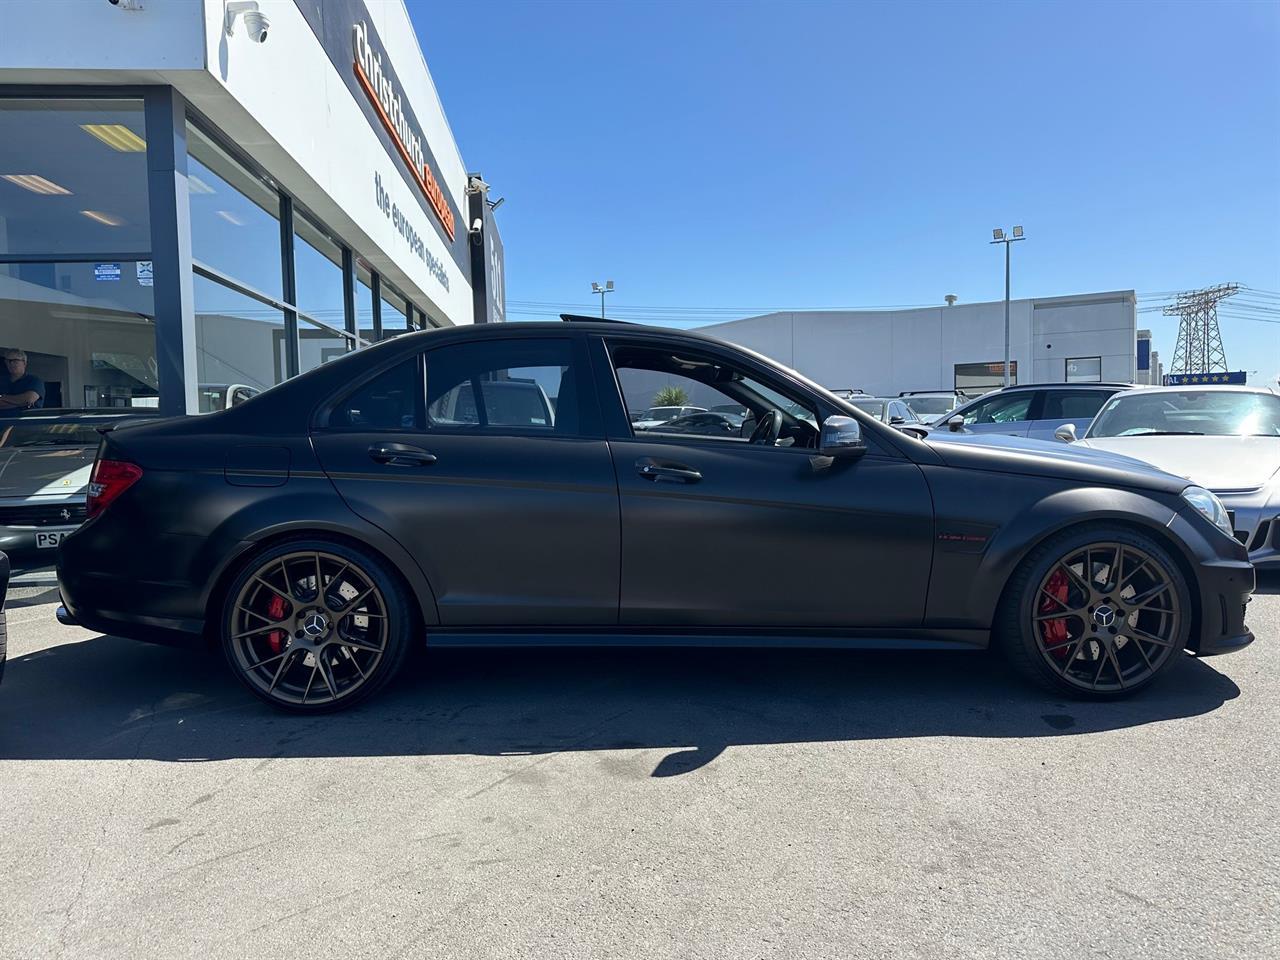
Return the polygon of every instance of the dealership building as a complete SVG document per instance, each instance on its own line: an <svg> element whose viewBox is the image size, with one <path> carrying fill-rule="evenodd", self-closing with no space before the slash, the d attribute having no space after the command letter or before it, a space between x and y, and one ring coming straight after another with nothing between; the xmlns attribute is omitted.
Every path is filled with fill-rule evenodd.
<svg viewBox="0 0 1280 960"><path fill-rule="evenodd" d="M484 179L464 165L402 0L61 0L7 4L0 42L0 346L26 351L29 371L45 381L47 407L147 407L174 414L211 411L379 339L416 329L504 319L503 252Z"/></svg>
<svg viewBox="0 0 1280 960"><path fill-rule="evenodd" d="M1005 301L909 309L781 312L698 328L706 332L774 358L829 388L856 388L871 394L893 394L908 390L963 390L973 395L998 387L1003 381ZM1131 290L1057 297L1013 300L1010 304L1011 383L1116 381L1130 383L1141 380L1135 293Z"/></svg>

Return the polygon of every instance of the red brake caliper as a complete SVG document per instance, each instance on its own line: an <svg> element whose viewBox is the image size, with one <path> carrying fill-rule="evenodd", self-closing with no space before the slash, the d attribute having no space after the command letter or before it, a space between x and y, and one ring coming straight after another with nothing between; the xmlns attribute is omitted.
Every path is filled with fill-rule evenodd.
<svg viewBox="0 0 1280 960"><path fill-rule="evenodd" d="M267 611L270 618L276 621L283 619L286 613L287 605L286 599L279 595L273 595L267 605ZM272 652L277 654L282 651L287 633L282 630L274 630L267 634L268 642Z"/></svg>
<svg viewBox="0 0 1280 960"><path fill-rule="evenodd" d="M1050 577L1044 589L1046 596L1042 597L1039 606L1039 614L1049 614L1066 607L1068 602L1069 581L1063 570L1057 569ZM1042 621L1043 641L1046 647L1067 643L1070 638L1067 617ZM1051 651L1054 656L1061 658L1066 656L1067 646L1061 646Z"/></svg>

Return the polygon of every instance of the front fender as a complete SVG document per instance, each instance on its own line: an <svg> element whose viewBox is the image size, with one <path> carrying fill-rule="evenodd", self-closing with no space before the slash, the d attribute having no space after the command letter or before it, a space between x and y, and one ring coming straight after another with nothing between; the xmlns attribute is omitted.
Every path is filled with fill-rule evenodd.
<svg viewBox="0 0 1280 960"><path fill-rule="evenodd" d="M987 629L991 627L1006 583L1019 565L1038 544L1068 528L1090 522L1120 523L1143 530L1173 550L1186 571L1196 563L1192 549L1168 528L1178 513L1174 498L1162 493L1097 485L1064 487L1062 481L1021 476L1009 477L983 473L978 483L983 490L973 490L971 477L966 482L934 485L937 509L934 568L926 612L929 626ZM964 540L950 531L967 530Z"/></svg>

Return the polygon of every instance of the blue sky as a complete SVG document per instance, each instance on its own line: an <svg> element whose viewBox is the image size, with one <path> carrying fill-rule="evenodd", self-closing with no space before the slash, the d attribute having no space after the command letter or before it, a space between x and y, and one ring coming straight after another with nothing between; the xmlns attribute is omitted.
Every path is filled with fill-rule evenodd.
<svg viewBox="0 0 1280 960"><path fill-rule="evenodd" d="M611 278L618 284L609 307L654 307L653 316L723 320L764 309L941 303L948 292L967 302L1003 296L1002 250L988 245L991 227L1025 224L1028 240L1014 248L1014 297L1134 288L1142 296L1230 281L1280 293L1280 3L979 4L470 2L406 0L464 159L508 199L498 215L507 251L507 294L513 320L591 302L590 281ZM1280 377L1280 324L1243 319L1246 312L1280 321L1279 294L1250 297L1278 312L1236 310L1221 321L1230 366ZM1172 358L1176 320L1140 313L1167 363Z"/></svg>

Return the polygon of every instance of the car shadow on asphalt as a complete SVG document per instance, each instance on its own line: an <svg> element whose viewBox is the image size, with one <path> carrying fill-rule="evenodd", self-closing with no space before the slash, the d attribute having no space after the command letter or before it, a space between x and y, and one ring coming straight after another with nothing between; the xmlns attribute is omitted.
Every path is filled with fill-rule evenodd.
<svg viewBox="0 0 1280 960"><path fill-rule="evenodd" d="M697 769L734 745L873 740L942 736L1008 738L1073 736L1207 714L1240 694L1239 687L1209 664L1186 655L1155 687L1127 700L1099 703L1060 699L1024 684L996 657L982 652L871 652L828 650L562 648L558 649L431 649L411 661L405 675L370 702L342 713L302 717L281 713L257 701L233 678L221 657L101 636L12 659L0 690L0 759L147 759L182 762L236 758L526 754L644 748L671 749L652 776L671 776Z"/></svg>

